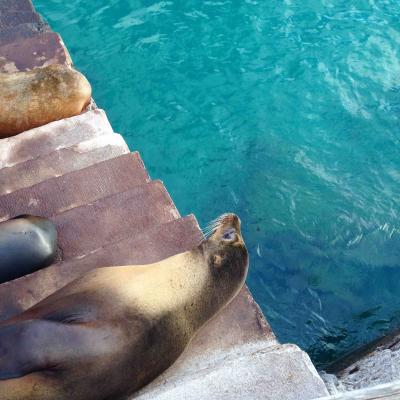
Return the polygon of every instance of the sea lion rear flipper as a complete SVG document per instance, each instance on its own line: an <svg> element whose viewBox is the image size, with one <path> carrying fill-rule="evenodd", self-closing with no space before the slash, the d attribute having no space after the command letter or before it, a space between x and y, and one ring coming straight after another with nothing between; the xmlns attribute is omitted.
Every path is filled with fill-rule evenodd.
<svg viewBox="0 0 400 400"><path fill-rule="evenodd" d="M33 351L34 342L29 345L30 340L29 339L32 323L31 321L25 321L0 327L0 380L4 380L16 378L23 376L39 368L39 364L35 357L35 351Z"/></svg>
<svg viewBox="0 0 400 400"><path fill-rule="evenodd" d="M97 331L92 328L77 324L64 324L56 322L41 320L27 320L8 325L0 326L0 380L6 380L21 377L30 373L35 372L54 371L69 364L72 358L76 358L77 353L82 357L95 354L99 350L97 346L93 346L93 339L96 335ZM98 343L95 338L94 343Z"/></svg>

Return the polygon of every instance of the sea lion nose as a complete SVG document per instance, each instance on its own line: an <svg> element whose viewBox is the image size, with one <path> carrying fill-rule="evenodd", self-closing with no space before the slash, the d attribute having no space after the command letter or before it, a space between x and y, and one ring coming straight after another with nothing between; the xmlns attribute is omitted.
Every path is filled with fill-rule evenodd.
<svg viewBox="0 0 400 400"><path fill-rule="evenodd" d="M234 213L230 213L225 215L222 221L222 223L228 227L232 227L233 228L238 232L240 231L240 221L239 217L235 214Z"/></svg>

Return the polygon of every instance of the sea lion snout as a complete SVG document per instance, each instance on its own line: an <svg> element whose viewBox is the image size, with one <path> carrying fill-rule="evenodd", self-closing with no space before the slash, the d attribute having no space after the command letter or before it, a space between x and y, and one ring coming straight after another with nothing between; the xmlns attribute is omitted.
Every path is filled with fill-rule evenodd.
<svg viewBox="0 0 400 400"><path fill-rule="evenodd" d="M230 227L240 231L241 222L239 218L236 214L232 213L228 213L221 215L217 220L221 226L223 226L226 228Z"/></svg>

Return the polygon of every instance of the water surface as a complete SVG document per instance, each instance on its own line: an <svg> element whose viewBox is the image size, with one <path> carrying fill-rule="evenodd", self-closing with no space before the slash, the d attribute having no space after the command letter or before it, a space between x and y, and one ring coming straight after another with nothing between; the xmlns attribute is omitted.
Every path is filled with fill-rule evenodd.
<svg viewBox="0 0 400 400"><path fill-rule="evenodd" d="M280 340L298 343L321 366L350 350L400 325L400 141L399 132L400 98L400 3L396 0L310 0L306 1L206 0L167 1L107 0L85 1L33 0L38 9L62 36L77 66L91 80L98 105L106 110L114 129L125 137L132 150L139 150L153 178L162 178L182 214L195 213L202 225L221 213L232 210L242 217L245 237L251 254L251 267L248 284Z"/></svg>

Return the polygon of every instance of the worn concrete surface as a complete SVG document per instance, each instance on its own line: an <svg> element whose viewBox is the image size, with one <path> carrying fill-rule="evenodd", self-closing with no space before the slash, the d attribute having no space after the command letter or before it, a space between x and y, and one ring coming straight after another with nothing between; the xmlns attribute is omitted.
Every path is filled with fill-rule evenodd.
<svg viewBox="0 0 400 400"><path fill-rule="evenodd" d="M0 16L0 31L4 31L8 28L13 28L13 27L21 24L30 23L42 24L44 22L41 18L36 12L32 11L9 10L1 13Z"/></svg>
<svg viewBox="0 0 400 400"><path fill-rule="evenodd" d="M334 395L316 399L314 400L379 400L396 400L400 399L400 381L398 380L387 384L382 384L375 386L367 388L342 393L338 393Z"/></svg>
<svg viewBox="0 0 400 400"><path fill-rule="evenodd" d="M389 349L378 349L367 357L360 360L347 368L338 375L338 379L347 391L350 390L359 389L385 383L391 382L395 380L400 380L400 347L398 344L394 347Z"/></svg>
<svg viewBox="0 0 400 400"><path fill-rule="evenodd" d="M46 25L31 23L25 23L27 24L22 24L16 27L11 28L1 31L0 32L0 46L6 45L6 44L14 42L16 40L32 37L41 33L50 31Z"/></svg>
<svg viewBox="0 0 400 400"><path fill-rule="evenodd" d="M12 167L0 169L0 195L11 193L17 190L29 187L54 177L62 176L73 171L79 170L100 162L129 153L128 147L122 137L117 134L109 134L100 136L67 148L61 149L38 158L21 163ZM14 178L18 175L18 179Z"/></svg>
<svg viewBox="0 0 400 400"><path fill-rule="evenodd" d="M130 153L94 165L62 176L53 178L27 188L21 189L6 195L0 196L0 222L22 214L29 214L47 217L52 216L114 194L125 191L149 181L149 178L138 153Z"/></svg>
<svg viewBox="0 0 400 400"><path fill-rule="evenodd" d="M0 196L4 194L15 192L17 190L32 186L48 179L64 175L70 172L85 168L103 161L129 153L129 149L122 137L116 134L104 135L75 145L70 147L52 152L42 157L20 163L9 168L4 168L0 170Z"/></svg>
<svg viewBox="0 0 400 400"><path fill-rule="evenodd" d="M43 32L49 31L50 29L46 23L42 19L38 13L36 13L30 0L0 0L0 46L17 41L24 38L32 37Z"/></svg>
<svg viewBox="0 0 400 400"><path fill-rule="evenodd" d="M0 0L0 14L2 13L6 13L10 11L18 11L23 12L34 11L34 9L31 1L29 0Z"/></svg>
<svg viewBox="0 0 400 400"><path fill-rule="evenodd" d="M9 72L26 71L34 68L43 67L54 64L60 64L69 66L73 63L59 35L53 32L46 32L32 37L24 38L0 47L0 72L4 73Z"/></svg>
<svg viewBox="0 0 400 400"><path fill-rule="evenodd" d="M322 373L321 376L325 382L331 394L360 389L391 382L396 380L400 380L400 335L395 333L387 336L361 348L338 362L331 367L331 374Z"/></svg>
<svg viewBox="0 0 400 400"><path fill-rule="evenodd" d="M171 377L165 374L157 379L158 384L144 389L131 399L150 400L196 399L205 398L216 400L256 399L269 400L308 400L327 393L322 381L316 372L308 356L295 345L279 345L262 340L232 347L228 350L206 354L197 358L198 368L194 369L185 368L184 361L181 365L180 374L174 369L175 374Z"/></svg>
<svg viewBox="0 0 400 400"><path fill-rule="evenodd" d="M143 185L136 186L124 192L100 199L92 203L80 207L76 207L55 216L52 219L56 226L59 233L58 238L59 247L61 248L64 260L94 251L104 246L108 243L113 243L121 240L128 235L137 235L153 226L159 225L181 217L178 212L169 195L161 181L152 181Z"/></svg>
<svg viewBox="0 0 400 400"><path fill-rule="evenodd" d="M113 130L103 110L93 110L77 116L58 121L53 122L41 127L24 132L16 136L0 140L0 168L10 167L18 163L33 159L50 153L56 150L69 147L101 135L108 134L112 134Z"/></svg>

